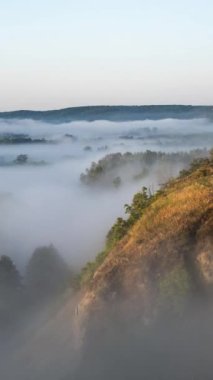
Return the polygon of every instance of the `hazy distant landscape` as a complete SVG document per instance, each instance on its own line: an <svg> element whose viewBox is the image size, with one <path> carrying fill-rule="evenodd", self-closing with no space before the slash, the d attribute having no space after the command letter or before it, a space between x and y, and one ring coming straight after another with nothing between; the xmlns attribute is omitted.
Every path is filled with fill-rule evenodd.
<svg viewBox="0 0 213 380"><path fill-rule="evenodd" d="M26 260L37 246L54 244L71 265L78 268L89 259L94 258L97 252L102 248L106 234L116 217L123 214L123 205L129 202L135 192L146 186L153 191L188 165L193 159L205 156L213 144L213 132L211 122L207 119L179 120L175 119L115 122L98 120L93 122L81 121L69 123L48 123L23 118L19 120L13 119L0 119L0 172L4 179L0 184L2 222L0 226L1 245L3 251L14 259L19 267L23 269ZM87 188L82 182L83 175L93 162L100 160L112 161L113 171L108 168L105 174L105 178L100 184L99 188ZM147 151L172 154L168 156L151 158L146 163L140 155ZM119 154L126 155L125 162L121 160ZM128 152L134 155L128 157ZM83 233L84 239L79 238ZM173 152L177 155L172 157Z"/></svg>
<svg viewBox="0 0 213 380"><path fill-rule="evenodd" d="M158 264L160 280L156 280L152 254L147 265L151 267L149 281L158 283L157 314L156 320L149 314L147 306L139 312L134 301L132 305L134 312L133 332L130 321L132 317L128 304L132 296L138 298L138 292L128 285L129 295L125 295L125 284L115 285L124 277L121 245L130 235L135 248L129 248L127 258L147 238L135 237L134 227L137 222L143 223L143 215L152 212L152 205L170 197L170 190L179 196L174 180L179 175L185 187L184 177L190 184L188 194L192 193L194 199L206 189L211 190L210 160L213 143L212 107L151 106L144 107L94 107L42 112L21 111L0 114L0 173L2 180L0 184L0 238L2 255L0 259L0 308L1 364L4 380L22 379L43 380L67 380L71 377L81 380L88 378L99 379L107 368L117 368L120 378L127 372L127 379L131 377L132 366L139 366L137 347L135 357L130 360L129 373L127 368L114 364L113 353L119 360L129 352L129 344L138 344L143 353L142 360L149 362L155 354L154 348L157 335L159 340L177 338L173 325L173 314L177 317L184 298L190 288L188 277L193 275L182 264L180 251L188 246L194 252L189 236L179 249L176 242L174 252L169 248L178 263L170 274L163 274L171 271L169 262L165 261L165 269L160 268L164 258ZM182 200L177 212L181 215L189 205L206 210L209 192L193 205L192 200L188 203L180 192ZM171 308L166 317L172 331L167 329L160 319L162 308ZM142 285L136 275L135 282L149 293L149 302L155 296L147 282ZM91 298L100 310L101 316L99 322L93 320L98 314L92 312ZM129 261L129 277L134 277L135 259ZM116 319L125 325L125 332L121 336L116 324ZM170 212L162 220L175 225L177 215L173 220ZM158 373L170 374L162 359ZM95 344L91 344L99 329L106 329ZM147 369L147 379L156 380L156 373ZM84 337L81 323L89 312ZM164 353L167 358L173 346L169 341ZM191 320L191 305L185 316L185 323ZM150 344L150 354L144 349L143 338ZM188 220L186 215L176 228L172 229L173 233ZM124 315L129 316L126 322L122 315L123 302L127 302ZM132 339L138 328L143 330L137 339ZM146 318L153 327L149 333L146 329ZM156 241L162 221L155 227ZM43 344L46 352L46 360L42 365ZM147 275L142 264L141 269L143 282ZM31 354L30 367L27 363L28 349ZM174 211L178 201L170 200ZM170 298L170 292L174 292L177 302ZM188 338L195 333L188 330L185 334ZM142 302L144 295L139 295L138 305ZM200 324L205 319L203 315L196 323ZM136 318L141 312L142 324ZM198 216L202 212L199 208L194 214ZM105 305L99 306L100 296ZM199 180L203 184L198 192ZM179 343L175 343L175 349L179 350ZM190 292L190 302L195 302ZM194 222L190 220L189 231ZM121 285L122 297L118 294ZM84 343L79 349L81 338ZM162 293L166 301L161 301ZM105 323L102 313L106 313ZM180 328L179 319L175 323ZM59 354L57 348L63 346ZM189 210L190 218L194 211ZM33 332L38 328L38 335ZM13 364L11 368L9 357Z"/></svg>
<svg viewBox="0 0 213 380"><path fill-rule="evenodd" d="M169 105L149 105L147 106L99 106L77 107L68 108L56 110L42 111L37 111L25 110L5 112L0 112L0 118L3 119L21 119L19 120L28 119L43 121L53 123L63 123L75 121L94 121L98 120L115 121L119 122L124 121L152 120L175 119L186 120L190 119L205 118L212 120L213 114L213 106Z"/></svg>
<svg viewBox="0 0 213 380"><path fill-rule="evenodd" d="M213 38L213 2L209 0L148 1L142 0L105 0L51 1L3 0L1 4L0 21L1 51L0 80L0 380L213 380L213 374L213 136Z"/></svg>

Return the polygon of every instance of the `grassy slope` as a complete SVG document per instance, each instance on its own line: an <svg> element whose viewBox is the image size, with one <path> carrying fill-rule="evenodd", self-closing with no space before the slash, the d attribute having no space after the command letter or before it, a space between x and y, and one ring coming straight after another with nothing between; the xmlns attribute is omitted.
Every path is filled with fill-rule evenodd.
<svg viewBox="0 0 213 380"><path fill-rule="evenodd" d="M161 292L171 294L174 287L179 294L189 287L193 289L213 283L213 161L205 160L194 166L192 170L167 184L163 190L154 197L151 204L145 211L143 215L128 233L114 248L106 257L102 264L97 269L90 284L87 289L81 303L82 308L93 305L97 306L101 302L118 298L122 295L139 300L140 305L157 299L161 296Z"/></svg>

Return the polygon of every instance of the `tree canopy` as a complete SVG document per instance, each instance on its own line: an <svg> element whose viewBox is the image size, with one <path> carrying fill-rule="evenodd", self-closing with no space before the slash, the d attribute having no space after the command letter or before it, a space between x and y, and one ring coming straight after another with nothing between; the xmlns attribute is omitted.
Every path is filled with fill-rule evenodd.
<svg viewBox="0 0 213 380"><path fill-rule="evenodd" d="M37 298L41 300L58 294L64 290L70 280L70 272L68 266L53 245L50 245L37 248L30 259L27 267L26 276L26 285L32 296Z"/></svg>

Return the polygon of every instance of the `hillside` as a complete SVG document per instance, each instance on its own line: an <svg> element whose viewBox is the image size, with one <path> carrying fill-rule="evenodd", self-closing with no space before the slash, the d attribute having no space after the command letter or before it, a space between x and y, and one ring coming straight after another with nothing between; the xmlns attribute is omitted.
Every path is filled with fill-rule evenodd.
<svg viewBox="0 0 213 380"><path fill-rule="evenodd" d="M103 310L103 305L108 310L111 306L120 308L124 303L127 312L131 303L131 314L135 316L148 319L159 311L165 300L170 309L181 308L189 293L205 292L211 289L213 282L213 161L207 159L196 162L188 172L183 172L181 176L168 184L150 199L148 206L144 208L141 216L120 241L118 241L100 264L94 274L79 306L81 310Z"/></svg>
<svg viewBox="0 0 213 380"><path fill-rule="evenodd" d="M147 197L146 189L134 197L132 205L126 208L131 211L126 221L117 221L107 237L115 233L112 248L99 255L94 263L90 263L83 274L87 274L88 270L92 271L84 286L84 293L79 303L77 320L82 341L83 356L78 373L77 379L86 380L89 372L92 379L103 379L166 380L211 380L213 371L212 360L213 338L212 329L213 305L213 159L205 159L193 163L190 170L182 172L178 179L172 180L153 196ZM139 218L135 213L138 209L138 201L142 200L141 214Z"/></svg>
<svg viewBox="0 0 213 380"><path fill-rule="evenodd" d="M95 261L86 267L90 272L79 291L74 294L69 292L62 297L61 301L41 314L32 324L24 326L24 339L18 335L12 345L12 351L9 362L3 360L2 371L5 380L19 379L84 380L88 379L137 380L210 380L212 376L212 360L213 338L212 329L213 307L213 162L211 158L195 162L190 170L182 172L179 178L172 180L154 195L148 197L145 189L134 197L132 205L127 207L130 211L125 231L110 240L109 235L118 230L114 227L108 235L106 249ZM140 204L141 215L134 214L138 209L138 200Z"/></svg>
<svg viewBox="0 0 213 380"><path fill-rule="evenodd" d="M199 106L169 105L152 105L148 106L98 106L76 107L72 107L64 109L43 111L21 110L10 112L0 112L0 119L21 119L19 120L27 119L38 120L53 123L58 123L76 121L93 121L97 120L120 121L153 120L160 120L169 118L178 119L182 119L207 118L212 119L212 106Z"/></svg>

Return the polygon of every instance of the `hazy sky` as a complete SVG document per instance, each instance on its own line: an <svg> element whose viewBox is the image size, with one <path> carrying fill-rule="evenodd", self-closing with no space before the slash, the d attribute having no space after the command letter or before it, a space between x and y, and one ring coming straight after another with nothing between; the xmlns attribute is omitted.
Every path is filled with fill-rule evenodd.
<svg viewBox="0 0 213 380"><path fill-rule="evenodd" d="M0 110L21 109L37 109L58 108L79 105L110 104L163 104L167 103L200 104L213 104L213 0L66 0L0 0Z"/></svg>

